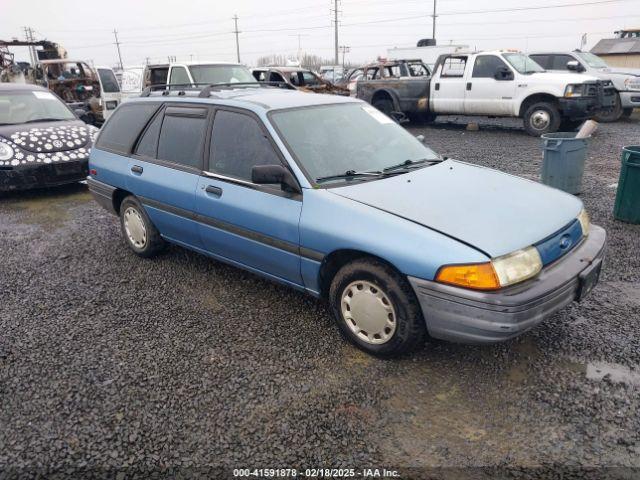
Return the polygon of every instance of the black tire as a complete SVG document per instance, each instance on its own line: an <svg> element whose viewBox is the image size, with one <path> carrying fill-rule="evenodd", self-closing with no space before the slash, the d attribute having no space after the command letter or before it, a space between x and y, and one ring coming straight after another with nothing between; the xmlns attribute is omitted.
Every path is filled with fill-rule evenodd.
<svg viewBox="0 0 640 480"><path fill-rule="evenodd" d="M354 261L342 267L336 274L332 281L329 292L329 301L331 310L342 334L352 343L361 349L376 356L389 357L407 353L423 346L426 338L427 332L421 309L414 292L406 279L390 266L378 260L371 258L361 258ZM394 312L390 318L395 327L395 331L389 333L391 337L382 343L374 344L364 340L352 330L356 326L351 327L347 324L348 320L342 314L342 300L347 294L348 289L359 282L366 282L374 286L376 290L388 300L384 305L390 305ZM355 289L362 290L358 284ZM367 293L375 291L371 288Z"/></svg>
<svg viewBox="0 0 640 480"><path fill-rule="evenodd" d="M557 107L553 104L549 102L539 102L533 104L526 109L523 119L524 127L527 133L532 136L539 136L548 133L558 132L561 122L561 116ZM538 126L537 121L538 117L545 113L548 117L548 121L542 125Z"/></svg>
<svg viewBox="0 0 640 480"><path fill-rule="evenodd" d="M383 113L392 118L392 114L394 111L394 104L392 100L386 97L382 97L375 100L372 105Z"/></svg>
<svg viewBox="0 0 640 480"><path fill-rule="evenodd" d="M142 257L146 258L150 258L158 254L166 247L166 243L158 231L149 218L144 208L135 196L130 195L124 198L120 206L120 220L122 233L126 243L133 252ZM134 218L137 214L144 228L144 242L135 243L132 238L127 232L127 228L125 225L125 218ZM133 227L134 226L130 226L130 231Z"/></svg>
<svg viewBox="0 0 640 480"><path fill-rule="evenodd" d="M616 92L614 100L614 107L604 110L600 111L594 118L599 122L605 123L609 123L618 121L623 115L623 111L620 96Z"/></svg>
<svg viewBox="0 0 640 480"><path fill-rule="evenodd" d="M622 114L622 118L629 119L633 113L634 109L635 108L624 108Z"/></svg>
<svg viewBox="0 0 640 480"><path fill-rule="evenodd" d="M572 132L577 130L584 122L584 120L570 120L566 119L561 122L559 129L563 132Z"/></svg>

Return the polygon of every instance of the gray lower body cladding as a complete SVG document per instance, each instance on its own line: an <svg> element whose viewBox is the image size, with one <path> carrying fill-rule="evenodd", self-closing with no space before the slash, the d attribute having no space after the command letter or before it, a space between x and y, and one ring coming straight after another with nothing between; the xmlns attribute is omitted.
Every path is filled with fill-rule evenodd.
<svg viewBox="0 0 640 480"><path fill-rule="evenodd" d="M429 333L434 338L465 343L492 343L510 339L534 327L553 314L577 299L581 286L580 275L591 268L599 266L604 259L606 236L604 229L592 225L590 234L582 243L560 260L544 268L536 278L518 285L496 292L482 292L469 290L410 277L409 280L419 300Z"/></svg>

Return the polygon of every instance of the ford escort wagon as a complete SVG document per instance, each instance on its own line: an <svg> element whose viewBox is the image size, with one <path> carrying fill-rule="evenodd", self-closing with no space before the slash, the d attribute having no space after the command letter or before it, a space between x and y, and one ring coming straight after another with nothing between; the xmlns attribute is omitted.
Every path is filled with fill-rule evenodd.
<svg viewBox="0 0 640 480"><path fill-rule="evenodd" d="M119 107L103 127L90 156L88 185L97 202L119 217L125 243L140 257L154 257L170 242L327 300L341 333L357 346L375 355L389 356L415 349L429 336L453 341L483 343L507 340L530 329L570 303L584 299L598 281L604 258L606 231L591 224L580 199L535 182L460 161L443 158L388 117L362 101L346 97L319 95L262 86L236 84L160 93L146 92Z"/></svg>

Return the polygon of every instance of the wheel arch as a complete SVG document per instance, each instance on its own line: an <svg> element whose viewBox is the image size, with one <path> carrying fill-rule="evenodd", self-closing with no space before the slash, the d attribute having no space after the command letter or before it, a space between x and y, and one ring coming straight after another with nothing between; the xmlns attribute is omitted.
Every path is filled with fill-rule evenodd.
<svg viewBox="0 0 640 480"><path fill-rule="evenodd" d="M117 188L112 195L112 201L113 209L116 215L120 215L120 207L124 199L128 196L133 195L132 193L123 189Z"/></svg>
<svg viewBox="0 0 640 480"><path fill-rule="evenodd" d="M519 117L523 118L526 111L530 106L536 103L541 102L545 102L550 103L557 107L558 105L558 99L553 95L546 93L535 93L525 98L520 105L519 112Z"/></svg>
<svg viewBox="0 0 640 480"><path fill-rule="evenodd" d="M371 104L374 104L378 100L384 99L388 99L392 101L394 105L394 109L399 110L400 108L400 104L396 93L386 88L377 89L372 96Z"/></svg>

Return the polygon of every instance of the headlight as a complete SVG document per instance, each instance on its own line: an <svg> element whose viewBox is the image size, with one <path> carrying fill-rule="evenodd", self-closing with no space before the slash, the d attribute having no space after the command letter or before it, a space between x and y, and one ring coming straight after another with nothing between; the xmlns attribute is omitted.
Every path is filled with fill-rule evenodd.
<svg viewBox="0 0 640 480"><path fill-rule="evenodd" d="M640 78L628 78L624 81L625 87L628 90L639 90L640 92Z"/></svg>
<svg viewBox="0 0 640 480"><path fill-rule="evenodd" d="M0 161L4 161L8 160L12 158L14 154L14 151L12 147L4 143L0 142Z"/></svg>
<svg viewBox="0 0 640 480"><path fill-rule="evenodd" d="M542 268L542 261L536 247L529 247L494 259L490 262L479 264L445 266L440 269L436 277L437 282L478 290L494 290L518 283L533 277L539 273Z"/></svg>
<svg viewBox="0 0 640 480"><path fill-rule="evenodd" d="M580 213L577 218L581 225L582 230L583 234L585 237L589 234L590 224L590 220L588 214L585 209L582 209Z"/></svg>
<svg viewBox="0 0 640 480"><path fill-rule="evenodd" d="M583 94L583 89L584 85L580 84L569 84L565 89L564 97L581 97Z"/></svg>

